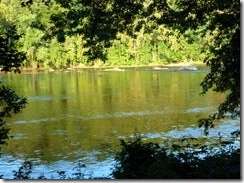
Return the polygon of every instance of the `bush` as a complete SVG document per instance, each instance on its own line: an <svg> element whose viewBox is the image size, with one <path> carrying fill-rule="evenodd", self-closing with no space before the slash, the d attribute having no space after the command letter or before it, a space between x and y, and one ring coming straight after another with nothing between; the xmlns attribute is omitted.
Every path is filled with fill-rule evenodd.
<svg viewBox="0 0 244 183"><path fill-rule="evenodd" d="M203 178L218 179L229 178L240 179L240 150L234 150L231 152L227 153L223 151L218 154L212 155L208 152L207 157L201 160L199 156L195 156L196 152L188 151L178 153L164 147L160 147L159 144L150 142L143 142L140 137L135 137L134 139L127 141L122 140L121 142L122 150L118 153L116 157L117 165L113 172L113 176L118 179L196 179ZM200 150L202 151L197 151L197 153L205 153L208 151Z"/></svg>

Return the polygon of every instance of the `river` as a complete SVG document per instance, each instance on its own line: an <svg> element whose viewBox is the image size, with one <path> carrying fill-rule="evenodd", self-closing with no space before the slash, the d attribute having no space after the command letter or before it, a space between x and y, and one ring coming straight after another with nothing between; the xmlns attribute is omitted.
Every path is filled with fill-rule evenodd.
<svg viewBox="0 0 244 183"><path fill-rule="evenodd" d="M178 71L173 69L156 71L149 68L140 69L127 69L123 72L97 70L93 69L60 72L9 74L2 76L3 80L20 94L28 99L28 105L23 111L8 120L11 138L3 148L3 152L0 158L0 173L7 179L12 179L12 171L17 170L23 160L32 160L35 164L33 176L45 175L50 178L57 178L56 170L66 170L72 174L72 168L77 161L84 163L84 178L95 177L108 177L115 163L113 159L114 153L119 150L119 139L130 136L137 132L143 134L147 138L160 138L165 135L174 137L203 135L203 130L198 128L197 119L207 117L209 113L216 111L217 107L224 99L224 95L210 91L204 96L200 95L201 90L200 83L207 73L206 68L195 71ZM228 129L235 130L240 124L235 121L225 122L219 125L222 133L229 133ZM211 133L216 135L219 133L217 128Z"/></svg>

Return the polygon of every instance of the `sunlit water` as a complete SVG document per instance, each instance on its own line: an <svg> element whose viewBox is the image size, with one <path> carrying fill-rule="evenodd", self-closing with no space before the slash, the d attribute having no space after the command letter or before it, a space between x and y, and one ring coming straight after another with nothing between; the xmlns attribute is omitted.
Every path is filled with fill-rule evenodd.
<svg viewBox="0 0 244 183"><path fill-rule="evenodd" d="M224 95L211 92L204 96L199 95L201 91L200 82L206 74L207 70L191 71L176 71L172 70L162 71L154 71L150 69L142 69L138 70L130 69L123 72L107 72L100 70L91 70L29 74L8 74L1 77L20 94L28 98L28 106L20 113L11 118L8 123L10 128L12 137L4 147L0 160L0 174L4 175L4 178L11 179L13 175L13 171L17 169L24 160L31 159L35 164L32 175L36 177L43 175L49 178L57 178L57 170L64 170L70 175L75 172L74 167L78 160L86 165L83 168L84 178L99 177L109 177L115 164L114 153L119 150L119 139L131 136L136 132L143 134L146 138L179 138L187 136L198 137L203 136L203 129L197 128L197 119L207 117L209 113L216 111L218 104L224 100ZM215 129L210 130L210 136L227 136L233 131L239 128L239 120L227 120L219 123Z"/></svg>

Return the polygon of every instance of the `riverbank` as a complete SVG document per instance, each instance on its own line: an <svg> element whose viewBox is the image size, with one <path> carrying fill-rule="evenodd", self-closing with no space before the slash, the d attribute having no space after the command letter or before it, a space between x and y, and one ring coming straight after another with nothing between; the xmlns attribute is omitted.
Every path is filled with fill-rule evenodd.
<svg viewBox="0 0 244 183"><path fill-rule="evenodd" d="M23 67L19 70L24 73L29 72L45 72L64 71L70 71L88 69L100 70L111 71L122 71L125 69L135 69L146 68L150 68L154 70L163 70L177 68L183 68L202 67L206 67L206 64L201 62L178 62L180 63L161 64L155 63L144 65L109 65L103 64L87 65L82 64L74 66L61 69L48 68L40 67L41 68Z"/></svg>

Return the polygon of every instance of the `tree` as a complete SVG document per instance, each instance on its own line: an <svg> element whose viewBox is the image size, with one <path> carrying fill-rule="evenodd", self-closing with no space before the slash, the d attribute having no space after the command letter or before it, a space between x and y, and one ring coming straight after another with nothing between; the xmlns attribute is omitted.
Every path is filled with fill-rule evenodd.
<svg viewBox="0 0 244 183"><path fill-rule="evenodd" d="M24 53L20 52L18 52L15 46L16 40L20 37L16 34L16 30L14 26L9 22L3 19L0 19L1 20L0 29L0 66L1 70L7 72L12 71L19 72L19 68L21 64L21 63L25 57ZM26 99L18 96L15 92L15 91L11 89L6 86L0 81L0 145L5 143L8 138L8 132L9 130L6 126L6 117L10 117L13 113L17 113L18 112L24 107L26 103Z"/></svg>
<svg viewBox="0 0 244 183"><path fill-rule="evenodd" d="M25 57L24 53L20 52L17 51L16 46L16 41L19 37L20 36L16 33L16 29L15 26L11 24L7 21L0 15L0 67L2 71L11 71L13 70L17 72L19 71L19 67L21 66L21 62L23 61Z"/></svg>

